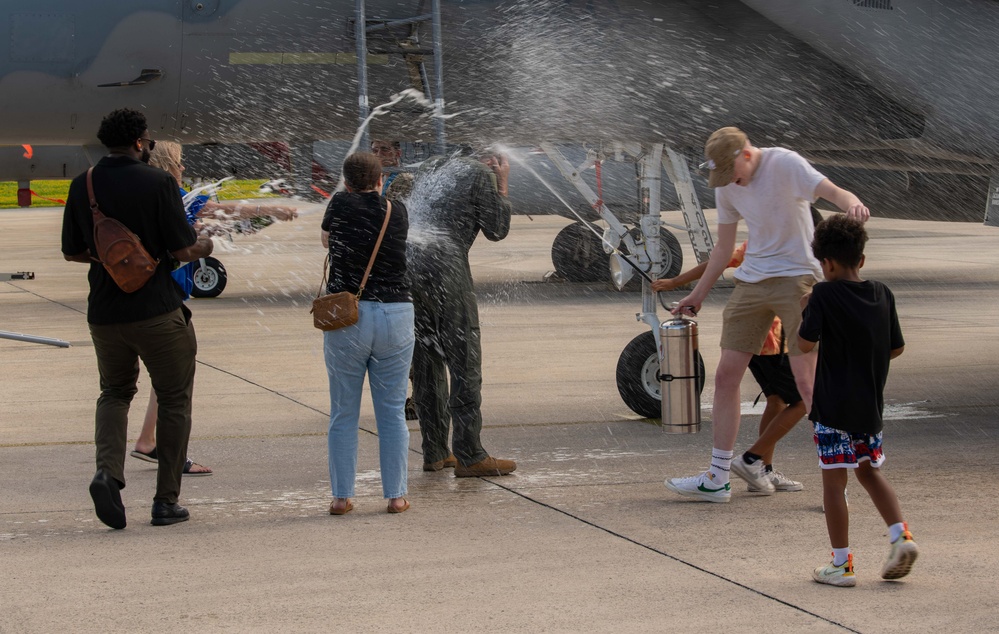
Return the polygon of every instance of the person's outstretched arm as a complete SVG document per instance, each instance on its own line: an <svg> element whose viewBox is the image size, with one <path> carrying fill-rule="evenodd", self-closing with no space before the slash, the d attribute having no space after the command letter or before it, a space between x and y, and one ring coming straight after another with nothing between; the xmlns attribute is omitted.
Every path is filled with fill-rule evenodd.
<svg viewBox="0 0 999 634"><path fill-rule="evenodd" d="M862 222L866 222L870 216L870 211L860 200L855 194L837 186L827 178L820 182L815 191L815 197L825 199L834 204L849 217L853 218Z"/></svg>
<svg viewBox="0 0 999 634"><path fill-rule="evenodd" d="M664 278L656 280L652 283L652 290L657 292L666 291L670 291L700 279L708 266L709 260L706 260L693 268L678 275L672 278Z"/></svg>
<svg viewBox="0 0 999 634"><path fill-rule="evenodd" d="M679 302L680 311L695 314L700 311L703 302L711 288L728 265L734 250L736 234L737 223L718 224L718 239L712 251L704 271L694 290ZM692 308L693 312L687 309Z"/></svg>
<svg viewBox="0 0 999 634"><path fill-rule="evenodd" d="M236 202L222 202L206 201L198 216L212 218L227 218L251 219L259 217L273 217L281 221L287 221L294 220L298 215L297 208L287 206L271 204L255 204Z"/></svg>

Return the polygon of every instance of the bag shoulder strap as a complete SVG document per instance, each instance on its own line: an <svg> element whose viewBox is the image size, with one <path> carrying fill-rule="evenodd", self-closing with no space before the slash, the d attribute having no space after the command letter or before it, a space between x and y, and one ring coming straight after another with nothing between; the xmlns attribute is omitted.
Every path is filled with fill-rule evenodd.
<svg viewBox="0 0 999 634"><path fill-rule="evenodd" d="M386 215L367 267L361 281L357 296L359 298L364 288L386 231L388 226L392 206L390 200L386 199L387 205ZM326 287L328 277L328 273L332 264L331 252L327 251L324 268L323 277L317 294L317 298L322 295Z"/></svg>
<svg viewBox="0 0 999 634"><path fill-rule="evenodd" d="M94 168L90 167L87 171L86 176L86 180L89 202L92 213L93 221L95 248L96 246L96 240L97 226L98 222L106 217L99 208L94 192L92 175ZM96 262L102 262L97 253L92 253L90 259Z"/></svg>
<svg viewBox="0 0 999 634"><path fill-rule="evenodd" d="M392 208L391 201L386 199L387 206L385 218L380 232L374 247L366 269L361 281L357 295L359 299L364 289L372 267L377 255L384 236L386 232Z"/></svg>
<svg viewBox="0 0 999 634"><path fill-rule="evenodd" d="M91 210L94 217L95 221L105 216L104 215L99 208L94 192L92 175L94 168L90 167L87 172L86 177L86 181L89 201Z"/></svg>

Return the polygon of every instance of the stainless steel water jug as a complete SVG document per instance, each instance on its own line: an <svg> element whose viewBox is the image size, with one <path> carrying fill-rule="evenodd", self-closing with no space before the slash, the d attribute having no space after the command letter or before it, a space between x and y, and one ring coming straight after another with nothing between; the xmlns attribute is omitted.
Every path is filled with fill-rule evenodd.
<svg viewBox="0 0 999 634"><path fill-rule="evenodd" d="M701 413L698 386L698 330L697 323L678 313L671 319L660 324L660 377L662 400L662 423L664 431L672 433L697 433L701 428Z"/></svg>

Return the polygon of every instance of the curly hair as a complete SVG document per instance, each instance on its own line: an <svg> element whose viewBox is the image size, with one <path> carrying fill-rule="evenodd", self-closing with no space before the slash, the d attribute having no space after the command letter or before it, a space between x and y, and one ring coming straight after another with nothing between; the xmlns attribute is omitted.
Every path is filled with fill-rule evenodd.
<svg viewBox="0 0 999 634"><path fill-rule="evenodd" d="M363 191L375 189L382 174L381 162L375 155L368 152L356 152L346 158L342 168L345 181L354 191Z"/></svg>
<svg viewBox="0 0 999 634"><path fill-rule="evenodd" d="M122 148L128 146L141 137L148 127L145 116L142 112L127 108L123 108L114 111L103 118L97 135L100 141L108 148Z"/></svg>
<svg viewBox="0 0 999 634"><path fill-rule="evenodd" d="M868 235L862 223L843 214L834 214L821 222L816 226L812 244L812 250L815 257L821 261L825 259L832 260L846 267L855 267L860 264L864 251L864 246L868 239Z"/></svg>

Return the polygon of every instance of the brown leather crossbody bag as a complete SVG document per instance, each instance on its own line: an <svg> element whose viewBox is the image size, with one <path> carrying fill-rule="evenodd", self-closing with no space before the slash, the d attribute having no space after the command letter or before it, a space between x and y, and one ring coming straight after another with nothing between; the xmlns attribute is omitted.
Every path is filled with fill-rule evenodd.
<svg viewBox="0 0 999 634"><path fill-rule="evenodd" d="M93 166L87 172L86 180L89 200L93 218L94 231L93 236L96 251L93 255L96 260L103 264L104 268L122 291L132 293L140 289L154 274L159 261L153 258L145 248L137 235L120 222L103 214L98 205L94 192L92 178Z"/></svg>

